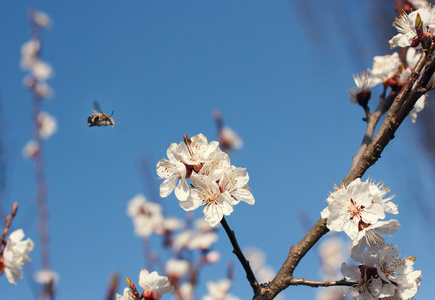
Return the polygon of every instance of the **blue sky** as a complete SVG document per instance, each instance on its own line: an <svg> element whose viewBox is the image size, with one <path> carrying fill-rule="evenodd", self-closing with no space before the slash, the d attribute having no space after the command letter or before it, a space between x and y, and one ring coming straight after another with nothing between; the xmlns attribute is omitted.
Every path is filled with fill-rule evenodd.
<svg viewBox="0 0 435 300"><path fill-rule="evenodd" d="M126 214L126 203L138 193L153 196L139 168L144 156L149 163L152 179L157 178L154 167L171 143L180 143L184 134L191 136L202 133L212 140L217 139L212 110L220 109L224 122L238 132L244 141L244 147L231 157L232 164L247 168L256 205L239 204L227 221L236 233L242 248L254 246L266 252L268 263L278 270L289 250L305 233L299 215L304 212L313 224L318 219L329 190L345 176L362 138L364 127L362 109L349 103L349 96L345 91L354 85L352 75L371 66L373 56L388 54L385 46L375 44L373 25L364 17L372 7L367 4L343 4L339 11L344 17L337 20L333 14L324 13L321 4L307 16L290 1L124 1L18 1L0 3L0 88L6 150L6 189L1 205L3 212L16 200L21 206L12 228L21 228L37 243L34 164L21 156L21 149L32 136L31 94L22 87L23 72L19 66L21 45L31 37L26 13L31 7L46 12L54 21L53 29L43 32L43 58L53 66L56 76L48 82L56 90L53 99L44 102L43 108L58 119L59 131L44 144L50 216L51 258L52 268L61 275L56 299L103 299L111 273L116 271L135 280L144 264L140 239L134 236L132 223ZM417 256L415 268L423 270L423 283L417 298L428 299L432 293L427 283L435 279L431 271L434 266L430 225L416 205L418 199L431 199L433 175L417 143L418 127L406 120L378 163L366 173L391 187L401 214L396 217L403 226L389 241L398 244L403 256ZM221 229L216 247L223 254L222 263L204 270L196 296L204 296L206 280L217 280L224 277L227 260L236 261L235 276L232 293L243 299L251 299L252 291L224 233ZM36 287L30 282L31 271L39 269L37 246L32 254L33 264L26 267L23 281L12 287L3 276L0 281L1 300L33 298ZM87 128L86 123L94 98L108 114L114 109L115 126L112 133L109 128ZM318 261L314 251L303 259L295 273L299 277L319 280ZM284 293L287 299L313 299L317 289L305 287L291 287ZM169 215L185 216L173 195L162 200ZM356 47L348 41L357 41L358 51L348 52ZM122 279L118 292L126 285ZM157 188L160 182L156 179L152 183ZM375 102L379 91L375 90L373 96ZM159 250L158 239L152 243ZM394 19L384 19L390 25Z"/></svg>

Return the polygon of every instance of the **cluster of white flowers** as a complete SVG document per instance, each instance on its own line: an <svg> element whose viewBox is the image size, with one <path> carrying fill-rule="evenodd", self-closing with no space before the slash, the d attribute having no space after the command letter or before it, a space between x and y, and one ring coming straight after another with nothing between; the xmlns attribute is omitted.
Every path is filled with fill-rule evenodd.
<svg viewBox="0 0 435 300"><path fill-rule="evenodd" d="M21 59L20 64L21 68L30 72L30 74L25 77L23 81L26 87L33 90L36 97L42 98L46 98L52 95L52 90L47 83L46 80L51 78L53 76L54 72L50 64L44 61L40 58L41 42L38 37L32 37L31 39L23 44L21 48ZM48 15L39 11L33 11L30 16L32 23L40 29L45 28L52 22Z"/></svg>
<svg viewBox="0 0 435 300"><path fill-rule="evenodd" d="M415 295L421 280L421 272L412 270L413 261L409 259L399 259L396 246L387 244L383 235L391 235L399 229L400 225L397 220L379 221L385 218L385 213L398 214L397 206L390 201L394 196L384 198L389 191L382 183L375 184L373 180L362 181L358 178L345 187L336 188L327 199L328 205L321 213L322 218L327 218L327 228L332 231L343 231L352 239L351 257L362 264L358 266L348 265L344 263L342 267L342 273L346 278L358 283L357 287L352 288L352 298L357 299L375 299L389 297L397 297L395 299L409 299Z"/></svg>
<svg viewBox="0 0 435 300"><path fill-rule="evenodd" d="M40 56L41 41L36 33L31 39L23 44L21 48L21 56L20 65L22 69L30 72L24 77L23 82L24 86L33 92L34 97L40 99L52 97L53 92L52 88L47 84L47 80L53 76L54 72L50 64L42 60ZM53 135L57 130L57 122L55 118L46 112L40 112L37 117L36 124L37 122L38 135L40 139L46 139ZM33 25L38 31L49 26L52 22L49 16L43 12L39 11L31 11L30 16ZM30 140L23 149L22 153L25 158L36 158L40 152L39 149L40 146L37 140Z"/></svg>
<svg viewBox="0 0 435 300"><path fill-rule="evenodd" d="M10 234L3 252L2 256L0 256L0 274L5 273L6 277L10 283L16 285L16 281L22 281L22 273L21 269L22 265L23 265L31 260L29 256L34 247L33 241L29 238L27 240L23 240L24 236L24 233L22 229L18 229Z"/></svg>
<svg viewBox="0 0 435 300"><path fill-rule="evenodd" d="M245 168L238 168L231 165L228 155L220 149L217 141L208 142L207 138L203 134L199 134L191 138L185 136L184 141L178 144L172 143L167 152L168 159L163 159L158 162L157 167L157 173L160 178L164 180L160 187L160 197L168 197L175 189L175 194L179 201L180 206L187 211L193 210L205 204L203 211L205 215L205 220L213 227L217 225L222 219L224 215L230 215L233 210L233 206L242 201L252 205L256 202L248 185L249 177ZM186 181L190 178L191 189Z"/></svg>
<svg viewBox="0 0 435 300"><path fill-rule="evenodd" d="M231 280L226 278L220 280L216 282L208 281L206 285L207 286L208 294L203 297L202 300L239 300L239 298L234 296L233 295L229 293L229 291L231 287Z"/></svg>
<svg viewBox="0 0 435 300"><path fill-rule="evenodd" d="M157 272L150 273L145 269L141 269L138 282L143 291L140 295L140 299L147 300L157 300L161 299L164 294L172 293L174 291L174 287L169 285L169 281L167 277L163 276L159 276ZM116 300L132 300L136 299L133 294L133 293L129 288L125 288L123 294L123 295L116 294ZM134 287L134 284L131 284L130 288Z"/></svg>

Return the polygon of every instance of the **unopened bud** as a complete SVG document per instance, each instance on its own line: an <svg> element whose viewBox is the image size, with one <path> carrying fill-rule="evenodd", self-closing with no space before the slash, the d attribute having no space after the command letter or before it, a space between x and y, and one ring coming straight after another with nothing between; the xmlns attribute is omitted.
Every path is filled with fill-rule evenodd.
<svg viewBox="0 0 435 300"><path fill-rule="evenodd" d="M183 137L184 141L184 142L187 146L191 144L192 142L190 138L189 138L185 133Z"/></svg>

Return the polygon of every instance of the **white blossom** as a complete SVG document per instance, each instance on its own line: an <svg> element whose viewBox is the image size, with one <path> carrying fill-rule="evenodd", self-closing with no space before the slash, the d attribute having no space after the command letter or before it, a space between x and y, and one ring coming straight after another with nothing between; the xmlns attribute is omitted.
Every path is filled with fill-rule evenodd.
<svg viewBox="0 0 435 300"><path fill-rule="evenodd" d="M235 150L239 150L243 145L243 142L236 132L229 127L228 126L224 126L221 131L219 137L220 144L222 145L223 149Z"/></svg>
<svg viewBox="0 0 435 300"><path fill-rule="evenodd" d="M148 202L144 195L138 194L132 199L128 202L127 215L131 217L135 228L135 234L141 237L148 237L159 228L160 228L163 221L162 209L160 205L156 203Z"/></svg>
<svg viewBox="0 0 435 300"><path fill-rule="evenodd" d="M400 47L417 46L421 46L418 41L414 40L417 38L416 23L417 14L419 14L422 22L423 33L432 35L435 31L435 21L434 8L428 4L424 7L419 9L412 12L409 15L404 11L401 16L397 18L393 25L397 29L399 33L390 40L389 43L391 48Z"/></svg>
<svg viewBox="0 0 435 300"><path fill-rule="evenodd" d="M169 282L168 278L164 276L159 276L157 272L155 271L151 273L145 269L141 269L139 277L139 283L140 287L144 290L144 294L147 291L151 292L151 294L155 295L157 300L161 299L164 294L172 293L174 290L174 286L168 286Z"/></svg>
<svg viewBox="0 0 435 300"><path fill-rule="evenodd" d="M44 269L44 270L39 271L34 274L33 277L36 282L40 284L47 284L52 283L50 282L57 283L59 280L59 274L53 271L48 269Z"/></svg>
<svg viewBox="0 0 435 300"><path fill-rule="evenodd" d="M180 144L180 155L184 164L194 166L210 161L217 152L222 152L219 148L219 144L216 140L209 143L207 138L203 134L199 134L181 143Z"/></svg>
<svg viewBox="0 0 435 300"><path fill-rule="evenodd" d="M11 233L8 238L6 246L4 249L3 255L4 261L2 267L0 263L0 270L4 272L9 283L16 285L16 281L20 281L22 278L21 267L23 265L31 260L29 256L34 247L33 241L29 238L27 240L23 240L24 236L24 233L22 229L18 229Z"/></svg>
<svg viewBox="0 0 435 300"><path fill-rule="evenodd" d="M225 171L222 177L219 182L219 186L222 191L228 191L232 198L232 205L237 205L241 200L251 205L255 204L255 200L250 190L250 187L248 186L249 176L245 168L237 168L233 166L229 166Z"/></svg>
<svg viewBox="0 0 435 300"><path fill-rule="evenodd" d="M356 260L361 256L366 248L370 251L373 252L377 251L382 248L385 244L385 239L382 235L390 235L395 233L400 227L400 223L396 220L390 220L388 221L380 221L372 225L372 224L366 227L359 231L357 237L353 240L352 244L351 257Z"/></svg>
<svg viewBox="0 0 435 300"><path fill-rule="evenodd" d="M57 123L56 118L45 112L40 112L37 117L38 127L38 133L41 138L46 139L50 137L52 135L57 131Z"/></svg>
<svg viewBox="0 0 435 300"><path fill-rule="evenodd" d="M189 187L186 180L186 172L187 172L185 164L181 162L180 151L179 145L172 143L170 147L168 148L167 153L169 160L163 159L159 161L156 167L158 176L162 179L164 179L163 183L160 186L160 197L164 198L170 195L175 188L175 193L176 197L180 200L186 200L189 194ZM179 181L178 186L177 183L178 179Z"/></svg>
<svg viewBox="0 0 435 300"><path fill-rule="evenodd" d="M170 258L166 263L165 272L168 277L172 279L177 280L183 277L189 270L190 264L189 266L189 261Z"/></svg>
<svg viewBox="0 0 435 300"><path fill-rule="evenodd" d="M421 96L414 105L414 108L410 111L409 116L410 119L412 123L415 123L417 118L417 114L424 109L425 104L428 97L427 94L425 94Z"/></svg>
<svg viewBox="0 0 435 300"><path fill-rule="evenodd" d="M371 73L373 77L373 81L379 83L384 82L388 79L394 76L399 70L402 65L398 52L396 52L391 55L379 56L374 57L373 67Z"/></svg>
<svg viewBox="0 0 435 300"><path fill-rule="evenodd" d="M237 300L240 299L230 294L229 292L231 285L231 281L228 279L223 279L216 282L208 281L206 285L207 286L208 294L201 299L204 300Z"/></svg>
<svg viewBox="0 0 435 300"><path fill-rule="evenodd" d="M39 153L39 146L38 142L34 140L30 140L25 146L22 150L22 154L24 158L35 158Z"/></svg>
<svg viewBox="0 0 435 300"><path fill-rule="evenodd" d="M33 12L31 17L32 17L33 22L38 26L42 28L46 27L52 24L52 21L50 17L45 13L41 11L36 11L34 12Z"/></svg>
<svg viewBox="0 0 435 300"><path fill-rule="evenodd" d="M351 87L353 88L347 90L347 92L351 94L350 102L352 103L359 104L358 99L357 97L362 93L366 93L370 95L370 88L377 84L377 83L369 72L361 72L361 73L353 75L354 81L356 85L356 87Z"/></svg>
<svg viewBox="0 0 435 300"><path fill-rule="evenodd" d="M332 231L345 231L348 236L353 240L356 238L361 227L360 224L374 224L380 219L385 219L385 212L397 214L397 206L390 201L393 197L383 198L389 190L383 187L382 183L376 184L372 181L361 182L360 178L357 178L346 187L339 188L327 198L328 206L321 213L322 218L327 218L327 227Z"/></svg>
<svg viewBox="0 0 435 300"><path fill-rule="evenodd" d="M135 300L135 298L131 296L132 294L129 288L125 288L123 292L123 295L116 294L116 300Z"/></svg>
<svg viewBox="0 0 435 300"><path fill-rule="evenodd" d="M192 174L191 179L191 185L193 186L189 198L185 201L180 201L179 203L182 208L187 211L194 210L200 206L205 205L203 212L205 216L205 220L213 227L217 225L222 219L224 215L230 215L233 210L232 202L233 203L232 197L228 191L221 192L221 191L216 181L213 181L207 176Z"/></svg>

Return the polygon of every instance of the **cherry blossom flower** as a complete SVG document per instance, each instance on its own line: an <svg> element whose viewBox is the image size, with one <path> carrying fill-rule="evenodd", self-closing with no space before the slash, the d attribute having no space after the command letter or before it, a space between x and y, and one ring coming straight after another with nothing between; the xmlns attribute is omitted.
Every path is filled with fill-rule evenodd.
<svg viewBox="0 0 435 300"><path fill-rule="evenodd" d="M39 271L34 274L33 277L36 282L40 284L44 284L57 283L59 280L59 274L53 271L48 269L44 269L44 270Z"/></svg>
<svg viewBox="0 0 435 300"><path fill-rule="evenodd" d="M127 215L131 217L135 228L135 234L141 237L147 237L160 228L163 221L162 209L160 205L156 203L148 202L144 195L138 194L132 199L128 202Z"/></svg>
<svg viewBox="0 0 435 300"><path fill-rule="evenodd" d="M30 140L25 146L22 150L22 154L24 158L34 158L38 156L39 154L39 146L38 142L34 140Z"/></svg>
<svg viewBox="0 0 435 300"><path fill-rule="evenodd" d="M34 247L33 241L29 238L27 240L23 240L24 236L24 233L22 229L18 229L11 233L8 238L3 254L3 258L0 262L0 273L5 273L6 277L11 284L16 285L16 281L20 281L22 278L21 267L23 265L31 260L29 256Z"/></svg>
<svg viewBox="0 0 435 300"><path fill-rule="evenodd" d="M167 156L170 160L164 159L159 161L156 167L158 176L162 179L164 179L163 183L160 186L160 197L164 198L170 195L175 188L175 193L176 197L180 200L186 200L189 194L189 187L186 180L186 166L181 162L181 158L179 153L180 149L178 144L172 143L167 152ZM181 181L177 184L178 179Z"/></svg>
<svg viewBox="0 0 435 300"><path fill-rule="evenodd" d="M369 180L362 182L358 177L346 187L339 188L328 197L327 201L329 205L321 213L322 218L328 218L327 223L327 227L332 231L345 231L348 236L353 240L357 238L359 232L362 224L374 224L380 219L385 218L385 212L397 214L397 206L390 201L393 197L383 198L389 190L384 188L382 183L375 184L374 182Z"/></svg>
<svg viewBox="0 0 435 300"><path fill-rule="evenodd" d="M197 233L194 237L189 243L188 249L192 249L207 250L211 248L212 244L216 242L218 240L218 236L216 233L212 232L209 232L205 233Z"/></svg>
<svg viewBox="0 0 435 300"><path fill-rule="evenodd" d="M139 283L140 287L144 289L144 293L150 291L157 296L156 300L159 300L165 294L171 293L175 290L173 286L168 286L169 282L167 277L163 276L159 276L156 271L150 273L145 269L141 269L139 277Z"/></svg>
<svg viewBox="0 0 435 300"><path fill-rule="evenodd" d="M172 293L174 290L174 286L168 286L169 282L168 278L164 276L159 276L157 272L155 271L151 273L145 269L141 269L139 277L139 286L144 290L140 298L146 300L150 299L157 300L161 299L164 294ZM116 294L116 300L134 300L128 288L124 289L123 296Z"/></svg>
<svg viewBox="0 0 435 300"><path fill-rule="evenodd" d="M185 141L180 144L180 155L183 162L187 165L192 166L195 168L203 163L210 161L217 152L221 152L218 141L213 141L209 143L207 138L203 134L199 134L189 139L185 135Z"/></svg>
<svg viewBox="0 0 435 300"><path fill-rule="evenodd" d="M251 205L255 204L255 200L250 190L250 187L248 186L249 176L245 168L237 168L233 166L229 166L225 171L223 176L219 182L219 186L222 191L228 191L232 198L232 205L237 205L241 200Z"/></svg>
<svg viewBox="0 0 435 300"><path fill-rule="evenodd" d="M225 171L231 164L228 154L224 152L216 152L212 159L209 161L203 164L201 169L198 174L208 176L214 181L219 181L222 177L223 176Z"/></svg>
<svg viewBox="0 0 435 300"><path fill-rule="evenodd" d="M219 261L221 256L219 252L217 251L209 251L204 258L204 263L209 264L213 264Z"/></svg>
<svg viewBox="0 0 435 300"><path fill-rule="evenodd" d="M352 103L359 104L364 107L366 106L371 96L370 88L377 84L377 83L369 72L360 72L362 73L352 75L354 79L356 86L351 88L346 91L351 94L350 102Z"/></svg>
<svg viewBox="0 0 435 300"><path fill-rule="evenodd" d="M272 280L275 276L276 272L272 268L272 267L266 264L266 257L264 253L260 250L254 247L250 247L244 251L252 269L259 281L264 282L268 282Z"/></svg>
<svg viewBox="0 0 435 300"><path fill-rule="evenodd" d="M189 266L190 268L189 262L185 260L181 260L170 258L166 263L165 271L166 275L170 278L171 281L176 281L183 277L189 270Z"/></svg>
<svg viewBox="0 0 435 300"><path fill-rule="evenodd" d="M230 127L226 126L221 129L219 137L219 141L222 147L222 149L227 150L225 149L232 150L238 150L243 147L243 142L236 132L231 129Z"/></svg>
<svg viewBox="0 0 435 300"><path fill-rule="evenodd" d="M371 71L371 75L373 76L373 82L377 84L378 83L384 82L394 76L398 73L399 69L402 65L398 52L396 52L391 55L379 56L374 57L373 67Z"/></svg>
<svg viewBox="0 0 435 300"><path fill-rule="evenodd" d="M379 277L375 277L376 272L376 268L362 265L360 266L352 265L345 263L343 263L341 270L347 281L357 282L357 285L350 287L351 295L353 299L364 300L377 300L381 292L382 288L382 281Z"/></svg>
<svg viewBox="0 0 435 300"><path fill-rule="evenodd" d="M132 294L132 293L129 288L125 288L123 292L123 295L116 294L116 300L135 300L135 299Z"/></svg>
<svg viewBox="0 0 435 300"><path fill-rule="evenodd" d="M232 197L228 191L221 192L218 184L209 177L207 176L192 174L191 179L191 185L193 186L189 198L185 201L180 201L179 203L182 208L187 211L194 210L200 206L205 205L203 212L205 216L205 220L213 227L217 225L222 219L224 215L230 215L233 210L232 202L233 203Z"/></svg>
<svg viewBox="0 0 435 300"><path fill-rule="evenodd" d="M35 24L36 25L42 28L46 27L52 24L52 21L50 17L45 13L41 11L34 11L31 16L32 19Z"/></svg>
<svg viewBox="0 0 435 300"><path fill-rule="evenodd" d="M351 257L356 260L361 256L366 248L371 252L375 252L382 248L385 244L385 239L382 235L390 235L395 233L400 227L400 223L396 220L390 220L388 221L380 221L372 225L371 224L359 231L357 237L353 240L352 244Z"/></svg>
<svg viewBox="0 0 435 300"><path fill-rule="evenodd" d="M38 133L41 138L46 139L50 137L52 135L57 131L57 123L55 118L49 114L45 112L40 112L37 117L38 127Z"/></svg>
<svg viewBox="0 0 435 300"><path fill-rule="evenodd" d="M191 230L187 229L176 235L172 244L172 249L177 253L178 253L183 249L189 249L191 240L192 240L194 236L194 232Z"/></svg>
<svg viewBox="0 0 435 300"><path fill-rule="evenodd" d="M417 15L419 15L422 23L423 34L432 38L435 31L435 20L434 9L435 8L428 4L426 6L410 13L409 15L404 11L401 16L397 18L393 25L397 29L399 33L390 40L389 43L391 48L413 46L411 47L421 46L417 36L416 21Z"/></svg>
<svg viewBox="0 0 435 300"><path fill-rule="evenodd" d="M418 290L421 279L421 271L413 271L412 264L413 266L413 261L408 259L403 259L399 258L398 246L393 245L387 245L382 249L381 249L377 256L377 261L376 266L378 275L383 280L384 289L388 288L390 291L388 296L393 296L397 292L401 299L408 299L413 297Z"/></svg>
<svg viewBox="0 0 435 300"><path fill-rule="evenodd" d="M409 116L410 119L412 123L415 123L417 118L417 114L424 109L426 102L427 98L428 98L427 94L424 94L424 95L420 97L414 105L414 108L410 111Z"/></svg>
<svg viewBox="0 0 435 300"><path fill-rule="evenodd" d="M229 292L231 285L231 281L228 279L223 279L217 282L208 281L206 285L208 290L209 294L203 297L202 300L236 300L240 299L230 294Z"/></svg>

